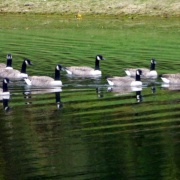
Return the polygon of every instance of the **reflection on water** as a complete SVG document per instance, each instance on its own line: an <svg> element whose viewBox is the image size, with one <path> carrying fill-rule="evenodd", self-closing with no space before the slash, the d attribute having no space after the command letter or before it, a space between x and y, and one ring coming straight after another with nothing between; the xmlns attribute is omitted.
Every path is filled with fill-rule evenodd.
<svg viewBox="0 0 180 180"><path fill-rule="evenodd" d="M57 87L46 89L32 89L28 87L25 87L25 91L23 93L25 99L27 99L26 104L28 105L32 104L31 98L32 100L33 95L43 94L44 95L50 93L54 93L55 95L55 101L57 105L57 109L59 109L63 107L63 102L62 104L61 99L60 92L62 92L62 88L61 87Z"/></svg>
<svg viewBox="0 0 180 180"><path fill-rule="evenodd" d="M10 108L8 104L9 100L9 98L3 98L2 103L3 101L3 107L5 111L5 112L9 112L10 110Z"/></svg>
<svg viewBox="0 0 180 180"><path fill-rule="evenodd" d="M176 164L172 159L178 151L179 147L178 138L180 110L179 101L179 92L164 91L158 82L157 85L134 89L129 88L109 87L99 80L101 84L94 84L95 80L84 79L82 84L66 85L61 90L49 89L36 89L24 87L23 92L21 86L16 86L9 88L12 94L11 101L8 99L3 99L3 107L13 107L11 113L5 114L1 110L0 114L3 119L1 122L1 147L2 151L1 158L12 171L11 173L7 175L8 179L40 179L103 179L107 179L111 178L116 179L138 179L138 177L145 179L149 177L160 177L172 168L172 163ZM70 84L71 80L70 78L67 84ZM9 170L4 169L4 173ZM60 100L63 99L63 104Z"/></svg>

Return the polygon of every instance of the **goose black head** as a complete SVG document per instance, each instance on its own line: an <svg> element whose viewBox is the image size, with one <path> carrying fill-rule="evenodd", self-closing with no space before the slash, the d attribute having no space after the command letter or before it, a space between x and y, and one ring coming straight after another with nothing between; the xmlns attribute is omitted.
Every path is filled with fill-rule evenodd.
<svg viewBox="0 0 180 180"><path fill-rule="evenodd" d="M9 60L10 59L12 59L12 55L11 54L7 54L6 58Z"/></svg>
<svg viewBox="0 0 180 180"><path fill-rule="evenodd" d="M24 59L25 64L28 65L33 65L31 61L28 59Z"/></svg>
<svg viewBox="0 0 180 180"><path fill-rule="evenodd" d="M153 57L151 60L151 64L156 64L156 61Z"/></svg>
<svg viewBox="0 0 180 180"><path fill-rule="evenodd" d="M62 66L59 64L57 65L56 66L56 70L60 70L58 71L62 70Z"/></svg>
<svg viewBox="0 0 180 180"><path fill-rule="evenodd" d="M102 55L98 55L95 57L97 58L95 59L100 61L101 60L105 60L105 59Z"/></svg>
<svg viewBox="0 0 180 180"><path fill-rule="evenodd" d="M136 75L140 75L138 76L142 75L142 70L138 69L137 68Z"/></svg>
<svg viewBox="0 0 180 180"><path fill-rule="evenodd" d="M8 84L10 82L9 78L4 78L3 81L3 83Z"/></svg>

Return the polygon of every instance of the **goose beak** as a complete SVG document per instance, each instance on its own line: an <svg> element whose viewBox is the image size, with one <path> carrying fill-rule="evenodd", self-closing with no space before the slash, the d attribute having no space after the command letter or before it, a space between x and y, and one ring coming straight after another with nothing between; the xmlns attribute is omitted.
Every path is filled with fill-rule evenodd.
<svg viewBox="0 0 180 180"><path fill-rule="evenodd" d="M61 67L62 72L63 71L66 71L66 67Z"/></svg>

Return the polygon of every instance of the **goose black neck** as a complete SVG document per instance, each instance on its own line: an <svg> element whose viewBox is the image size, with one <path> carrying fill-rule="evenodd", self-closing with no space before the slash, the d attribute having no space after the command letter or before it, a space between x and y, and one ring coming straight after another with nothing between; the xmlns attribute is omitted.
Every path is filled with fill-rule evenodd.
<svg viewBox="0 0 180 180"><path fill-rule="evenodd" d="M139 74L136 74L136 81L141 81L141 78Z"/></svg>
<svg viewBox="0 0 180 180"><path fill-rule="evenodd" d="M8 99L3 99L3 106L5 110L8 106Z"/></svg>
<svg viewBox="0 0 180 180"><path fill-rule="evenodd" d="M57 80L60 80L60 70L55 69L55 78L53 79Z"/></svg>
<svg viewBox="0 0 180 180"><path fill-rule="evenodd" d="M141 91L137 91L136 94L136 96L137 102L141 102L142 100L142 98Z"/></svg>
<svg viewBox="0 0 180 180"><path fill-rule="evenodd" d="M96 59L95 62L95 70L100 70L99 62L100 61Z"/></svg>
<svg viewBox="0 0 180 180"><path fill-rule="evenodd" d="M3 92L8 92L8 88L7 83L6 84L3 80Z"/></svg>
<svg viewBox="0 0 180 180"><path fill-rule="evenodd" d="M5 111L8 112L10 111L10 107L8 105L9 100L7 99L3 99L3 106Z"/></svg>
<svg viewBox="0 0 180 180"><path fill-rule="evenodd" d="M25 60L22 64L21 73L25 73L26 75L26 65L27 67Z"/></svg>
<svg viewBox="0 0 180 180"><path fill-rule="evenodd" d="M63 102L62 104L61 99L60 92L56 92L55 94L57 107L59 109L63 107Z"/></svg>
<svg viewBox="0 0 180 180"><path fill-rule="evenodd" d="M6 67L12 67L12 59L7 59L7 62Z"/></svg>
<svg viewBox="0 0 180 180"><path fill-rule="evenodd" d="M150 71L155 70L155 63L151 63L150 70L152 70Z"/></svg>

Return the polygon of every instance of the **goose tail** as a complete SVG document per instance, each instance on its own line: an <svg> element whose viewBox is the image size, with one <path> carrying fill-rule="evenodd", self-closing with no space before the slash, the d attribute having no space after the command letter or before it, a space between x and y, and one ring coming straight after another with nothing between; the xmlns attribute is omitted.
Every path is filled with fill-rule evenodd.
<svg viewBox="0 0 180 180"><path fill-rule="evenodd" d="M125 72L127 76L131 76L131 72L127 69L124 69Z"/></svg>
<svg viewBox="0 0 180 180"><path fill-rule="evenodd" d="M170 82L167 78L163 77L161 77L162 81L165 83L169 83Z"/></svg>
<svg viewBox="0 0 180 180"><path fill-rule="evenodd" d="M29 80L31 79L25 78L24 77L24 81L25 81L27 85L32 85L31 81Z"/></svg>
<svg viewBox="0 0 180 180"><path fill-rule="evenodd" d="M65 71L70 75L74 74L69 70L67 70L69 69L65 67L63 68L64 70Z"/></svg>
<svg viewBox="0 0 180 180"><path fill-rule="evenodd" d="M111 80L107 79L108 84L111 86L115 85L114 84Z"/></svg>

